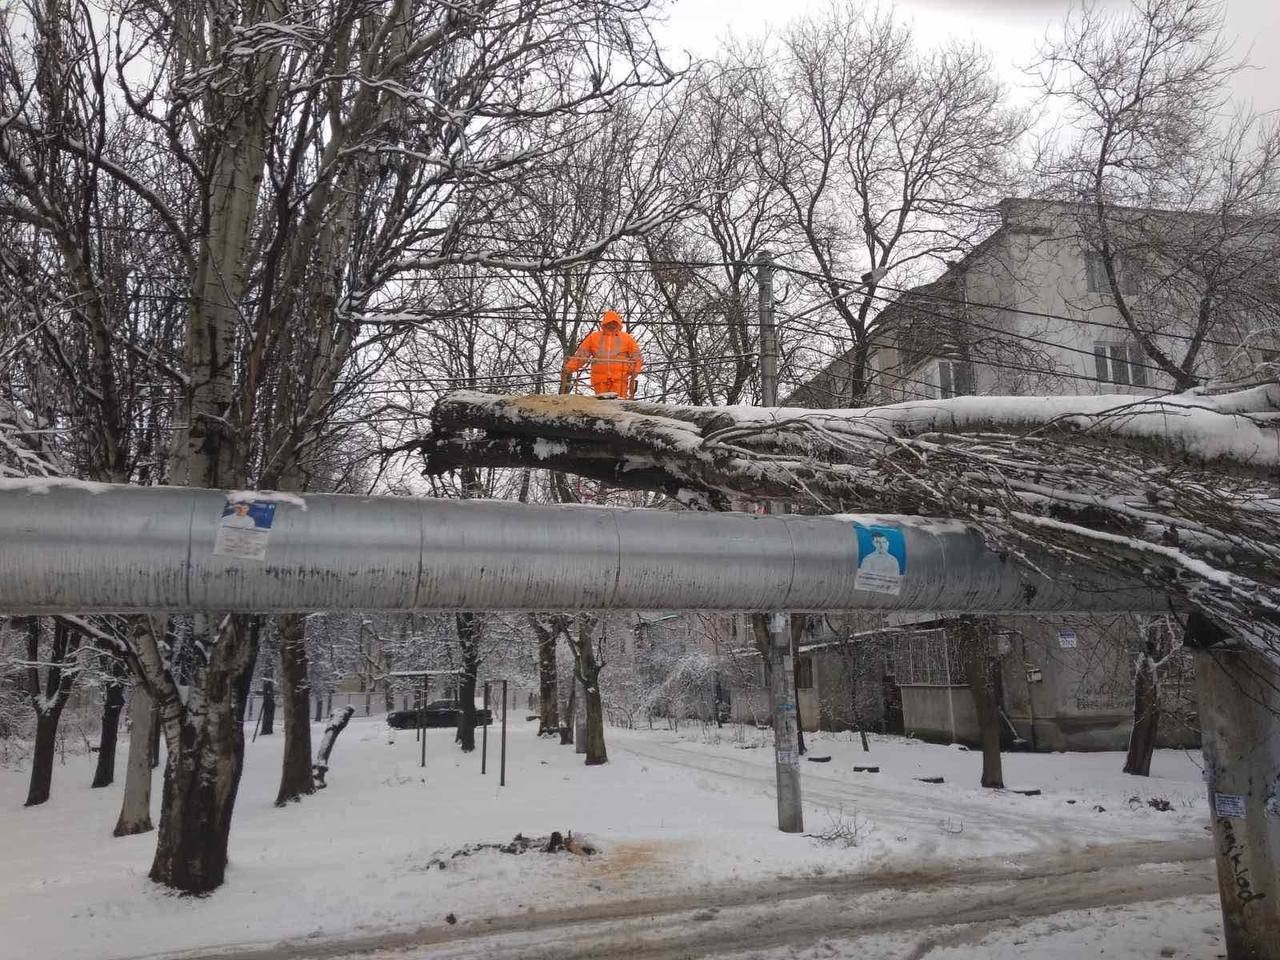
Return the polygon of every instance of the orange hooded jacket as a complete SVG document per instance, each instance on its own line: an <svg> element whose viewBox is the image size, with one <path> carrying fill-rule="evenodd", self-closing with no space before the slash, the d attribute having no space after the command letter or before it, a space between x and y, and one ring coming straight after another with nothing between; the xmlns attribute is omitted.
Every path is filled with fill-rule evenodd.
<svg viewBox="0 0 1280 960"><path fill-rule="evenodd" d="M605 311L599 329L592 331L583 341L574 355L565 362L566 378L580 370L587 362L591 364L590 376L592 388L596 394L613 393L624 399L633 397L637 375L644 367L637 341L622 328L622 317L614 310Z"/></svg>

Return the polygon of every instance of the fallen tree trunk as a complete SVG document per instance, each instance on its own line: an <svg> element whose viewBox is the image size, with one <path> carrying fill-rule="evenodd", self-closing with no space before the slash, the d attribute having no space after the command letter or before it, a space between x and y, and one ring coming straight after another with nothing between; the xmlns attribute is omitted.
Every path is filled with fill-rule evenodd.
<svg viewBox="0 0 1280 960"><path fill-rule="evenodd" d="M1019 557L1044 549L1090 568L1140 576L1177 599L1199 607L1238 636L1276 657L1280 623L1280 512L1274 508L1276 480L1280 475L1280 383L1271 380L1214 395L1203 392L1161 397L965 397L850 410L685 407L574 396L499 396L467 391L446 395L433 410L431 434L417 441L430 474L470 466L538 467L568 471L623 487L661 492L688 506L721 510L734 498L785 500L802 510L894 512L963 520L981 529L991 545Z"/></svg>
<svg viewBox="0 0 1280 960"><path fill-rule="evenodd" d="M345 729L354 713L354 708L349 705L344 707L336 714L331 714L330 718L323 735L313 768L313 773L317 789L327 786L325 779L326 774L329 768L329 759L337 738L341 732Z"/></svg>

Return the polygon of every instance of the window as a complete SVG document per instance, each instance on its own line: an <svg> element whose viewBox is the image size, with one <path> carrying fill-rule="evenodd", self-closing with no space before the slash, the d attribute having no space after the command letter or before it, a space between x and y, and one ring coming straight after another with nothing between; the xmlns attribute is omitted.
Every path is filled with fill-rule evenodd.
<svg viewBox="0 0 1280 960"><path fill-rule="evenodd" d="M1101 254L1092 253L1085 255L1085 273L1087 290L1091 293L1110 294L1111 290L1107 276L1105 261ZM1139 271L1131 261L1114 256L1120 293L1130 295L1137 293L1137 279Z"/></svg>
<svg viewBox="0 0 1280 960"><path fill-rule="evenodd" d="M972 364L968 362L955 360L939 360L937 364L939 389L941 399L974 394L974 373Z"/></svg>
<svg viewBox="0 0 1280 960"><path fill-rule="evenodd" d="M809 689L813 688L813 663L811 657L802 657L797 659L796 664L796 685L797 689Z"/></svg>
<svg viewBox="0 0 1280 960"><path fill-rule="evenodd" d="M1148 385L1148 362L1140 348L1135 345L1119 343L1095 343L1094 350L1096 379L1100 382L1143 387Z"/></svg>

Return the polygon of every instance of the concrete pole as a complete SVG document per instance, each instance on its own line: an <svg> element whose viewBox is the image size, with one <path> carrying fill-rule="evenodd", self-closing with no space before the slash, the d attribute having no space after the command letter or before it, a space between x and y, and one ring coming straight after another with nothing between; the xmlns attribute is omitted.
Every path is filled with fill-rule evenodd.
<svg viewBox="0 0 1280 960"><path fill-rule="evenodd" d="M790 646L790 618L784 613L769 614L770 660L770 692L775 740L775 760L779 830L789 833L800 833L804 830L800 780L796 708L793 664Z"/></svg>
<svg viewBox="0 0 1280 960"><path fill-rule="evenodd" d="M1262 653L1207 650L1197 653L1196 668L1207 786L1227 952L1229 960L1280 960L1280 667Z"/></svg>
<svg viewBox="0 0 1280 960"><path fill-rule="evenodd" d="M760 372L761 406L776 407L778 402L777 390L778 384L778 349L773 309L773 267L771 255L767 250L761 250L757 256Z"/></svg>
<svg viewBox="0 0 1280 960"><path fill-rule="evenodd" d="M798 716L794 686L794 668L790 642L790 618L783 612L775 612L768 615L770 699L775 739L775 763L779 831L800 834L803 828L797 728ZM773 310L773 265L769 251L762 250L757 256L761 404L768 407L776 407L778 402L778 349ZM771 503L765 505L767 513L775 513L775 505Z"/></svg>

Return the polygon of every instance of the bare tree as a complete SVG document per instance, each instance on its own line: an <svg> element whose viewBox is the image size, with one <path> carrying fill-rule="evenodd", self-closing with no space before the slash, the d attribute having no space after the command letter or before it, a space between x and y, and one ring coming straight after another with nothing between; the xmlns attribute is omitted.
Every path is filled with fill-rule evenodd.
<svg viewBox="0 0 1280 960"><path fill-rule="evenodd" d="M760 172L782 196L783 241L802 253L809 268L810 302L818 301L845 326L838 341L841 353L848 348L849 395L855 403L868 389L867 363L882 284L908 279L920 270L966 252L978 240L989 218L984 212L1003 189L1011 153L1023 130L1022 119L1006 108L987 56L977 48L956 45L927 53L916 50L909 31L888 12L833 6L819 15L794 21L779 37L733 53L733 64L752 78L751 94L759 136L755 152Z"/></svg>
<svg viewBox="0 0 1280 960"><path fill-rule="evenodd" d="M1168 662L1182 652L1181 641L1169 616L1142 622L1139 648L1134 655L1134 723L1123 769L1125 773L1149 777L1151 761L1157 741L1163 707L1160 679L1162 670Z"/></svg>
<svg viewBox="0 0 1280 960"><path fill-rule="evenodd" d="M563 251L551 262L525 259L518 245L496 243L488 224L520 206L519 184L548 175L569 145L538 142L536 128L550 116L591 118L614 97L671 80L648 34L645 6L603 0L503 0L465 13L410 0L375 6L359 0L297 10L277 0L209 0L172 10L143 3L111 8L102 18L82 7L51 3L33 6L33 42L7 33L0 65L6 123L0 131L0 168L7 211L59 255L57 289L75 297L79 322L92 334L88 368L104 371L85 401L98 405L113 348L142 358L166 378L173 430L167 458L155 450L170 483L237 488L256 482L296 489L308 455L333 432L336 411L356 409L348 391L395 343L384 311L423 274L459 262L527 272L591 257L617 239L661 223L662 213L641 202L582 249ZM127 657L154 696L169 749L153 879L191 893L220 885L244 744L237 715L256 656L256 633L245 620L208 611L194 618L188 696L180 696L166 649L152 631L129 635ZM84 254L109 224L91 192L106 183L154 230L171 277L147 276L180 320L171 341L183 345L177 362L130 342ZM108 479L130 479L114 449L135 449L119 440L146 414L125 416L101 402ZM125 285L119 301L129 306L144 287ZM143 235L125 223L124 237Z"/></svg>
<svg viewBox="0 0 1280 960"><path fill-rule="evenodd" d="M1216 375L1243 375L1276 350L1280 324L1277 276L1280 271L1280 127L1271 119L1229 105L1229 80L1246 65L1235 60L1222 30L1223 6L1212 0L1143 0L1118 13L1087 5L1071 15L1060 35L1043 47L1035 66L1048 104L1062 115L1062 126L1043 142L1037 168L1045 193L1076 204L1064 232L1077 237L1085 255L1089 296L1082 308L1110 307L1120 320L1122 335L1142 359L1142 385L1159 376L1180 391Z"/></svg>
<svg viewBox="0 0 1280 960"><path fill-rule="evenodd" d="M36 716L36 731L28 795L24 805L31 806L43 803L49 800L55 752L58 723L79 672L77 657L82 637L61 619L48 624L40 618L32 617L25 620L27 654L25 663L29 699Z"/></svg>

